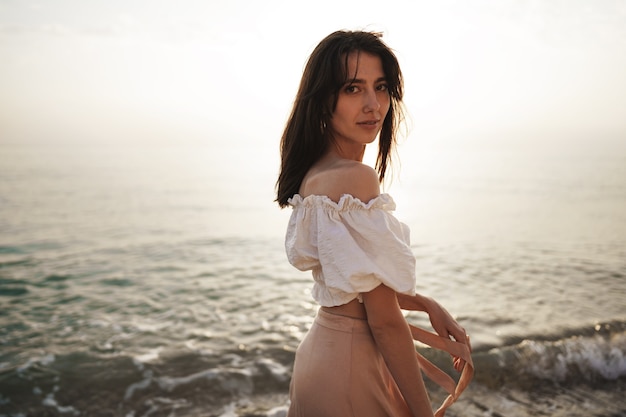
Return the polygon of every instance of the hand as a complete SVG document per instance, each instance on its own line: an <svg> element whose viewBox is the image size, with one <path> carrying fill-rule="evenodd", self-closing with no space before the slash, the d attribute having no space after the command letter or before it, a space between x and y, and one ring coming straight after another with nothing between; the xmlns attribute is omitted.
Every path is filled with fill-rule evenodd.
<svg viewBox="0 0 626 417"><path fill-rule="evenodd" d="M460 343L466 344L471 352L471 346L469 337L463 327L451 316L449 312L433 299L428 299L428 301L426 310L429 316L430 321L433 328L441 337L452 339ZM453 366L459 373L465 365L465 361L458 357L453 356Z"/></svg>

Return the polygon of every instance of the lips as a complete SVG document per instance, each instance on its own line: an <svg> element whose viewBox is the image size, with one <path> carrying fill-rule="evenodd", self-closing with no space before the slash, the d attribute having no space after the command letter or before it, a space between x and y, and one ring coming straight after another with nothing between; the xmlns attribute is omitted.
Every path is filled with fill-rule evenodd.
<svg viewBox="0 0 626 417"><path fill-rule="evenodd" d="M363 129L374 132L380 129L380 121L378 120L364 120L366 121L357 122L357 126L358 126Z"/></svg>

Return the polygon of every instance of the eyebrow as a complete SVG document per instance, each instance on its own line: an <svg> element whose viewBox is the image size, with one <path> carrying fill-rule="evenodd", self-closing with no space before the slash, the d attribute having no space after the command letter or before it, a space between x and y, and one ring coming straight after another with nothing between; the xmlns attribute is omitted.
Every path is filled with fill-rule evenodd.
<svg viewBox="0 0 626 417"><path fill-rule="evenodd" d="M350 79L345 82L345 84L366 84L366 81L362 79ZM383 82L385 82L387 81L386 77L381 77L377 79L376 78L375 83Z"/></svg>

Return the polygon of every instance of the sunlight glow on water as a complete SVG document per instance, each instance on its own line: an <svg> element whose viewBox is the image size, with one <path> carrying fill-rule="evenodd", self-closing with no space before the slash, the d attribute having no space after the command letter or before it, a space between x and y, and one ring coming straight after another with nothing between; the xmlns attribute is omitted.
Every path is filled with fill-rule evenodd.
<svg viewBox="0 0 626 417"><path fill-rule="evenodd" d="M22 382L39 370L43 392L57 392L45 384L47 372L63 375L61 392L73 392L77 386L71 377L79 367L92 367L109 384L127 389L126 407L141 408L142 392L158 395L161 386L189 386L189 395L207 379L224 379L250 389L254 377L284 393L293 352L312 321L316 307L310 296L311 276L288 265L282 242L289 213L273 204L274 165L257 148L213 150L204 146L156 147L50 147L12 145L0 147L0 183L0 297L12 306L0 319L0 366ZM537 166L552 167L548 170L527 170L527 156L474 151L462 154L440 149L422 149L419 157L437 163L420 165L390 190L400 205L397 215L411 226L413 247L417 260L418 291L440 300L469 329L475 348L494 346L529 335L560 339L570 330L585 333L598 322L612 323L618 333L623 317L625 243L623 238L625 183L599 174L622 171L624 158L617 153L595 161L572 156L570 164L582 170L569 170L566 161L546 156ZM218 403L232 394L219 391L201 400ZM426 316L412 313L409 319L428 328ZM582 160L602 162L593 170L587 170ZM72 406L82 410L90 406L77 397ZM480 169L472 169L475 160L481 160ZM32 397L32 386L22 391Z"/></svg>

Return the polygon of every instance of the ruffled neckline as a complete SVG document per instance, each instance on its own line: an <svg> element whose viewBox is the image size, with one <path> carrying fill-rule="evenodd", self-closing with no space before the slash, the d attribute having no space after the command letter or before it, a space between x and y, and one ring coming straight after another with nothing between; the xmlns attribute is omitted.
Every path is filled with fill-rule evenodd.
<svg viewBox="0 0 626 417"><path fill-rule="evenodd" d="M367 202L364 202L350 194L343 194L337 203L325 195L310 195L304 198L300 195L296 194L287 201L293 208L300 207L312 208L317 207L329 208L340 211L359 209L362 210L381 209L389 211L395 210L396 206L392 196L386 193L382 193Z"/></svg>

